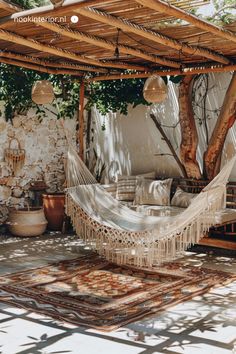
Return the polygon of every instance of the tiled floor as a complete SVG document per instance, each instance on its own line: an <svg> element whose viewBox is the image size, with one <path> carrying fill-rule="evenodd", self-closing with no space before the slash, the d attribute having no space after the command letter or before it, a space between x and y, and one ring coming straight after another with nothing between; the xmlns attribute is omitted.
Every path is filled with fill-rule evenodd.
<svg viewBox="0 0 236 354"><path fill-rule="evenodd" d="M213 354L236 353L236 282L220 288L215 288L203 296L198 296L187 302L178 305L153 318L131 324L114 332L105 333L90 329L79 328L73 325L66 324L22 309L0 304L0 354L54 354L58 353L85 354L156 354L160 353ZM87 251L75 236L63 236L57 233L32 239L24 239L0 236L0 275L43 265L52 261L73 258ZM222 257L215 257L211 255L191 253L186 253L186 257L180 262L197 266L203 266L232 272L236 273L236 258Z"/></svg>

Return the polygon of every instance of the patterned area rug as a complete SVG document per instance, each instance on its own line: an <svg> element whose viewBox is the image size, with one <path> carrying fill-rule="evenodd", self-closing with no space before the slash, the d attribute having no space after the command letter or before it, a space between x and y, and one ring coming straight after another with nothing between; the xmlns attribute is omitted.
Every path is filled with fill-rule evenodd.
<svg viewBox="0 0 236 354"><path fill-rule="evenodd" d="M43 267L0 277L0 301L30 310L48 315L54 318L72 323L77 325L109 331L164 310L168 307L206 292L213 286L222 284L236 279L234 275L202 268L184 266L179 263L169 263L155 270L144 270L128 267L122 267L109 263L95 254L71 260L63 261Z"/></svg>

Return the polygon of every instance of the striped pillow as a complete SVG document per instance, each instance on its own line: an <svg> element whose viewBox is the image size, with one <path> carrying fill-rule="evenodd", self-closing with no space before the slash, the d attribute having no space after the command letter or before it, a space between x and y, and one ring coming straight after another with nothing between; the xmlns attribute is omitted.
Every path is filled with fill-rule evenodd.
<svg viewBox="0 0 236 354"><path fill-rule="evenodd" d="M103 185L103 188L108 192L115 198L116 198L117 187L117 183L113 183L111 184Z"/></svg>
<svg viewBox="0 0 236 354"><path fill-rule="evenodd" d="M142 174L135 176L119 176L118 178L117 187L116 198L121 201L133 201L135 197L135 192L137 181L141 178L147 179L151 179L155 178L155 172L150 172L148 173Z"/></svg>

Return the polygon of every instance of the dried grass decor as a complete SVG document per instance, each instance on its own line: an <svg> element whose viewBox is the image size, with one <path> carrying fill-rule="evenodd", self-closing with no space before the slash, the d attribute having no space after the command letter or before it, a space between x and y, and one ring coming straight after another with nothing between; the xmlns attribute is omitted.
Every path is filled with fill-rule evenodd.
<svg viewBox="0 0 236 354"><path fill-rule="evenodd" d="M145 100L150 103L158 103L162 102L166 99L168 90L167 91L167 86L164 81L161 77L157 75L153 75L147 79L144 85L143 91L143 95Z"/></svg>
<svg viewBox="0 0 236 354"><path fill-rule="evenodd" d="M31 96L34 103L35 102L37 104L51 104L55 98L54 93L53 87L50 81L46 80L41 80L35 82L32 88L32 92Z"/></svg>
<svg viewBox="0 0 236 354"><path fill-rule="evenodd" d="M19 141L17 138L13 138L9 141L9 145L7 149L5 149L4 153L4 157L6 162L11 169L13 175L16 175L19 170L23 167L25 160L25 150L21 148L21 146ZM12 147L12 144L14 140L17 144L17 147L15 148Z"/></svg>

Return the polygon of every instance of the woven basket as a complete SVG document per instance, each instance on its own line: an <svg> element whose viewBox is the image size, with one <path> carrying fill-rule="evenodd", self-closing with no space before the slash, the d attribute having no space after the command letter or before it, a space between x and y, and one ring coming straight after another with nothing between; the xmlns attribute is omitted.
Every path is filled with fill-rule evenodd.
<svg viewBox="0 0 236 354"><path fill-rule="evenodd" d="M21 148L21 146L19 141L17 138L13 138L9 141L9 145L7 149L5 149L4 154L4 158L10 168L11 168L13 175L17 175L15 174L23 167L25 160L25 150ZM12 148L12 142L16 140L17 146L16 148Z"/></svg>
<svg viewBox="0 0 236 354"><path fill-rule="evenodd" d="M32 88L32 95L31 95L33 102L35 102L37 104L51 104L55 98L54 93L53 87L50 81L46 80L42 80L40 81L36 81Z"/></svg>
<svg viewBox="0 0 236 354"><path fill-rule="evenodd" d="M168 90L166 85L164 81L160 76L154 75L153 75L146 80L143 90L143 95L145 100L150 103L158 103L162 102L166 99Z"/></svg>

